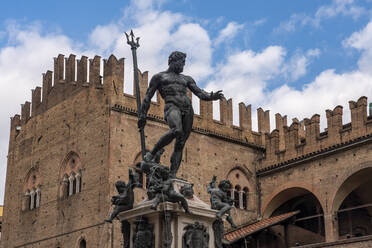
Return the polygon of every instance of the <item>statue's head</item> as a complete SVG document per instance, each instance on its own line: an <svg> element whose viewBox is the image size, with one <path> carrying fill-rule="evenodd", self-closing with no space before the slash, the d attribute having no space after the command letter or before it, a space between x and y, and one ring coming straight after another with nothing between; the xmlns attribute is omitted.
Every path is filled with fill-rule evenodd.
<svg viewBox="0 0 372 248"><path fill-rule="evenodd" d="M228 192L232 186L229 180L223 180L219 183L218 187L220 187L218 188L225 192Z"/></svg>
<svg viewBox="0 0 372 248"><path fill-rule="evenodd" d="M193 198L194 192L193 188L194 184L186 184L181 187L180 192L185 198L189 199Z"/></svg>
<svg viewBox="0 0 372 248"><path fill-rule="evenodd" d="M178 51L175 51L171 53L168 60L169 70L170 70L176 73L180 73L184 71L183 70L185 64L186 54Z"/></svg>
<svg viewBox="0 0 372 248"><path fill-rule="evenodd" d="M126 187L126 183L123 181L120 180L116 182L115 185L116 188L119 193L123 193L125 191Z"/></svg>

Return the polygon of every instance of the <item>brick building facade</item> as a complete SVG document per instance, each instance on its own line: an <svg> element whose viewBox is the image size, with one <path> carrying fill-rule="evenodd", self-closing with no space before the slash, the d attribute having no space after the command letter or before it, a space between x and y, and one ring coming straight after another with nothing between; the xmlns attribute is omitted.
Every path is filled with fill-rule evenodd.
<svg viewBox="0 0 372 248"><path fill-rule="evenodd" d="M202 201L209 202L206 186L214 174L220 179L230 179L233 185L231 193L234 199L233 217L240 226L236 232L252 227L251 232L235 236L231 240L231 247L289 247L293 246L314 247L370 247L372 230L372 200L368 190L372 185L372 117L367 115L367 97L362 97L356 102L350 100L351 123L344 125L342 121L342 106L326 112L328 126L325 132L320 132L318 114L302 121L294 120L288 128L286 116L276 115L276 127L271 133L269 111L258 109L258 132L252 131L251 108L243 103L239 103L239 126L233 125L232 100L220 100L220 120L213 120L213 103L200 101L200 114L194 116L193 131L186 145L182 165L177 175L195 184L194 189ZM32 92L32 101L22 105L21 115L15 115L11 121L3 223L0 247L120 247L122 240L119 222L112 225L103 222L111 210L110 198L115 192L114 184L118 179L127 180L129 167L141 173L137 165L140 160L140 146L137 125L135 96L123 93L124 81L124 59L118 60L113 56L103 61L97 56L89 60L84 56L77 60L73 54L66 58L61 54L55 60L54 73L48 70L43 76L42 88L37 86ZM151 104L148 123L145 130L147 146L152 146L168 128L163 117L164 102L158 94L157 101ZM145 93L148 82L148 72L139 74L141 97ZM145 190L136 188L136 203L145 199ZM167 147L162 159L162 164L168 164L171 147ZM103 78L99 75L103 66Z"/></svg>

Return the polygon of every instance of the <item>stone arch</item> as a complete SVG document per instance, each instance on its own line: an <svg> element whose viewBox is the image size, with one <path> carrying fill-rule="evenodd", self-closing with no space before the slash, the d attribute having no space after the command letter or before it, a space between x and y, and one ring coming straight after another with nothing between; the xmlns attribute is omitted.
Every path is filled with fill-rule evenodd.
<svg viewBox="0 0 372 248"><path fill-rule="evenodd" d="M234 200L235 207L242 209L251 210L255 209L257 200L256 193L255 180L251 171L243 165L238 165L234 164L236 165L231 166L227 173L225 177L227 179L231 182L232 186L231 196ZM243 189L246 189L244 193ZM235 192L238 190L240 192Z"/></svg>
<svg viewBox="0 0 372 248"><path fill-rule="evenodd" d="M135 157L134 157L132 165L133 164L134 165L142 161L142 152L140 151L138 152L137 153Z"/></svg>
<svg viewBox="0 0 372 248"><path fill-rule="evenodd" d="M27 190L31 190L33 187L36 188L40 185L41 185L41 179L40 174L37 168L33 167L27 172L27 173L24 178L24 183L22 191L23 191L24 194Z"/></svg>
<svg viewBox="0 0 372 248"><path fill-rule="evenodd" d="M22 201L21 203L22 207L21 207L23 211L36 209L40 207L41 191L41 181L40 174L37 168L33 167L27 173L24 179L24 183L22 191Z"/></svg>
<svg viewBox="0 0 372 248"><path fill-rule="evenodd" d="M254 174L247 168L243 165L232 165L226 174L225 178L231 180L229 179L233 179L232 177L235 171L236 172L240 172L240 174L244 175L244 176L246 180L246 183L243 183L243 184L242 186L241 180L232 180L231 182L233 185L238 184L242 187L244 188L246 186L250 189L249 190L253 192L254 188L255 188L254 184L251 179L252 178ZM245 179L244 178L240 178L243 179ZM244 184L248 184L246 185L244 185Z"/></svg>
<svg viewBox="0 0 372 248"><path fill-rule="evenodd" d="M338 211L342 203L348 195L360 186L368 181L372 179L372 161L368 161L360 164L352 169L354 170L349 171L340 179L340 183L333 195L332 200L332 204L331 213L334 213Z"/></svg>
<svg viewBox="0 0 372 248"><path fill-rule="evenodd" d="M70 151L64 158L61 163L59 174L59 198L64 198L69 196L80 192L82 188L82 165L80 157L76 152Z"/></svg>
<svg viewBox="0 0 372 248"><path fill-rule="evenodd" d="M334 193L331 198L332 202L331 211L333 217L334 215L335 224L333 228L335 236L341 239L352 237L356 237L368 235L371 235L372 231L372 226L370 222L370 217L372 214L372 209L371 205L372 201L372 195L369 193L372 186L372 164L371 160L366 162L362 163L355 166L341 177Z"/></svg>
<svg viewBox="0 0 372 248"><path fill-rule="evenodd" d="M311 193L319 203L323 211L326 209L325 204L319 193L313 189L308 185L301 182L291 182L281 186L275 191L271 194L263 201L261 211L263 217L266 218L270 217L274 211L284 203L289 200L295 197Z"/></svg>
<svg viewBox="0 0 372 248"><path fill-rule="evenodd" d="M82 166L80 157L76 152L72 151L70 151L63 159L61 163L59 175L60 175L60 178L62 178L64 174L70 175L72 173L70 172L79 173L79 169L82 169Z"/></svg>
<svg viewBox="0 0 372 248"><path fill-rule="evenodd" d="M85 248L87 247L87 239L85 235L80 236L77 240L76 245L77 248L84 248L84 245L83 247L81 246L85 244Z"/></svg>

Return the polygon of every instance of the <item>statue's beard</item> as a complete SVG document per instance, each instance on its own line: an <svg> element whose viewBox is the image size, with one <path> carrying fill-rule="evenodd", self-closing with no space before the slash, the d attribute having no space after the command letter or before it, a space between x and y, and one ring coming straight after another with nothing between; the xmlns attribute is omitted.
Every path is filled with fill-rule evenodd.
<svg viewBox="0 0 372 248"><path fill-rule="evenodd" d="M172 62L169 66L172 71L176 73L180 73L183 72L183 68L184 66L182 61L178 61L176 62Z"/></svg>

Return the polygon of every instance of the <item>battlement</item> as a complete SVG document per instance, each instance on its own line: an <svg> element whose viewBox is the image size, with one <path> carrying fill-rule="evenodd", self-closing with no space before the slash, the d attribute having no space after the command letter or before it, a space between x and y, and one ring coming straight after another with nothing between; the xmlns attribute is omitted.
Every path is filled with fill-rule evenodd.
<svg viewBox="0 0 372 248"><path fill-rule="evenodd" d="M276 115L276 129L266 134L266 156L262 164L263 168L271 166L321 151L341 144L345 144L351 142L356 139L372 134L372 116L367 117L367 97L363 96L356 101L349 101L349 105L351 116L351 122L344 125L342 120L343 112L343 107L339 105L332 110L326 110L327 126L324 132L320 132L320 114L315 114L310 118L306 118L300 122L295 118L288 128L286 117L283 117L279 114Z"/></svg>
<svg viewBox="0 0 372 248"><path fill-rule="evenodd" d="M32 89L31 102L27 101L21 106L21 116L17 115L11 118L11 128L14 129L25 124L33 117L41 113L54 106L80 91L91 87L108 92L113 89L118 91L122 90L124 71L124 59L117 60L113 55L107 60L103 60L103 65L101 65L101 58L96 55L93 59L89 59L85 55L78 59L72 54L66 59L64 55L60 54L54 59L54 72L48 71L42 74L42 87L37 86L35 89ZM101 66L103 66L104 76L106 79L105 85L100 74Z"/></svg>
<svg viewBox="0 0 372 248"><path fill-rule="evenodd" d="M32 118L44 112L80 91L92 89L103 92L107 97L112 110L125 109L131 112L136 112L136 92L132 94L124 93L124 58L118 59L112 55L107 59L102 60L100 56L96 56L91 59L83 55L79 60L72 53L67 59L64 55L60 54L54 60L54 72L49 70L42 74L42 87L39 86L32 90L32 100L22 105L21 112L21 116L16 115L12 119L11 129L15 130L17 126L23 126ZM220 120L213 120L213 103L206 101L200 101L200 115L195 115L194 124L194 129L198 131L215 135L219 137L223 137L246 144L257 146L262 148L264 140L261 133L268 132L270 128L269 119L269 111L262 113L262 109L258 110L258 120L259 132L252 131L252 127L251 106L243 103L239 103L239 126L233 125L233 112L232 99L224 99L219 102L220 110ZM163 111L164 107L164 101L157 92L157 98L156 102L151 102L149 117L155 120L164 121ZM148 86L149 76L147 70L143 73L139 71L139 86L142 100L146 92ZM191 92L188 92L189 97L192 98Z"/></svg>
<svg viewBox="0 0 372 248"><path fill-rule="evenodd" d="M276 124L274 130L270 132L270 115L269 110L257 109L258 132L252 131L252 114L251 105L239 104L239 126L233 125L233 99L223 99L219 101L220 113L219 120L213 120L213 102L200 100L200 114L194 114L194 131L210 134L219 137L226 138L232 141L254 146L258 148L266 148L266 156L263 162L263 166L274 164L360 137L372 132L372 122L367 117L367 97L362 97L356 102L350 100L349 105L351 113L351 124L342 125L343 106L337 106L332 110L326 110L327 127L325 132L320 133L320 116L316 114L301 121L294 118L291 125L287 126L287 116L275 115ZM22 104L21 115L15 115L11 120L11 130L16 132L31 119L68 98L83 90L91 90L101 92L106 98L111 110L137 114L136 93L131 94L124 93L124 58L118 59L112 55L107 59L102 60L100 56L95 56L92 60L85 56L78 59L72 54L67 58L60 53L54 60L54 72L48 71L42 75L42 87L37 87L32 90L32 100ZM164 101L157 92L157 102L151 102L149 117L154 120L164 122ZM139 72L139 87L142 100L148 88L149 72ZM194 96L188 92L189 98Z"/></svg>

